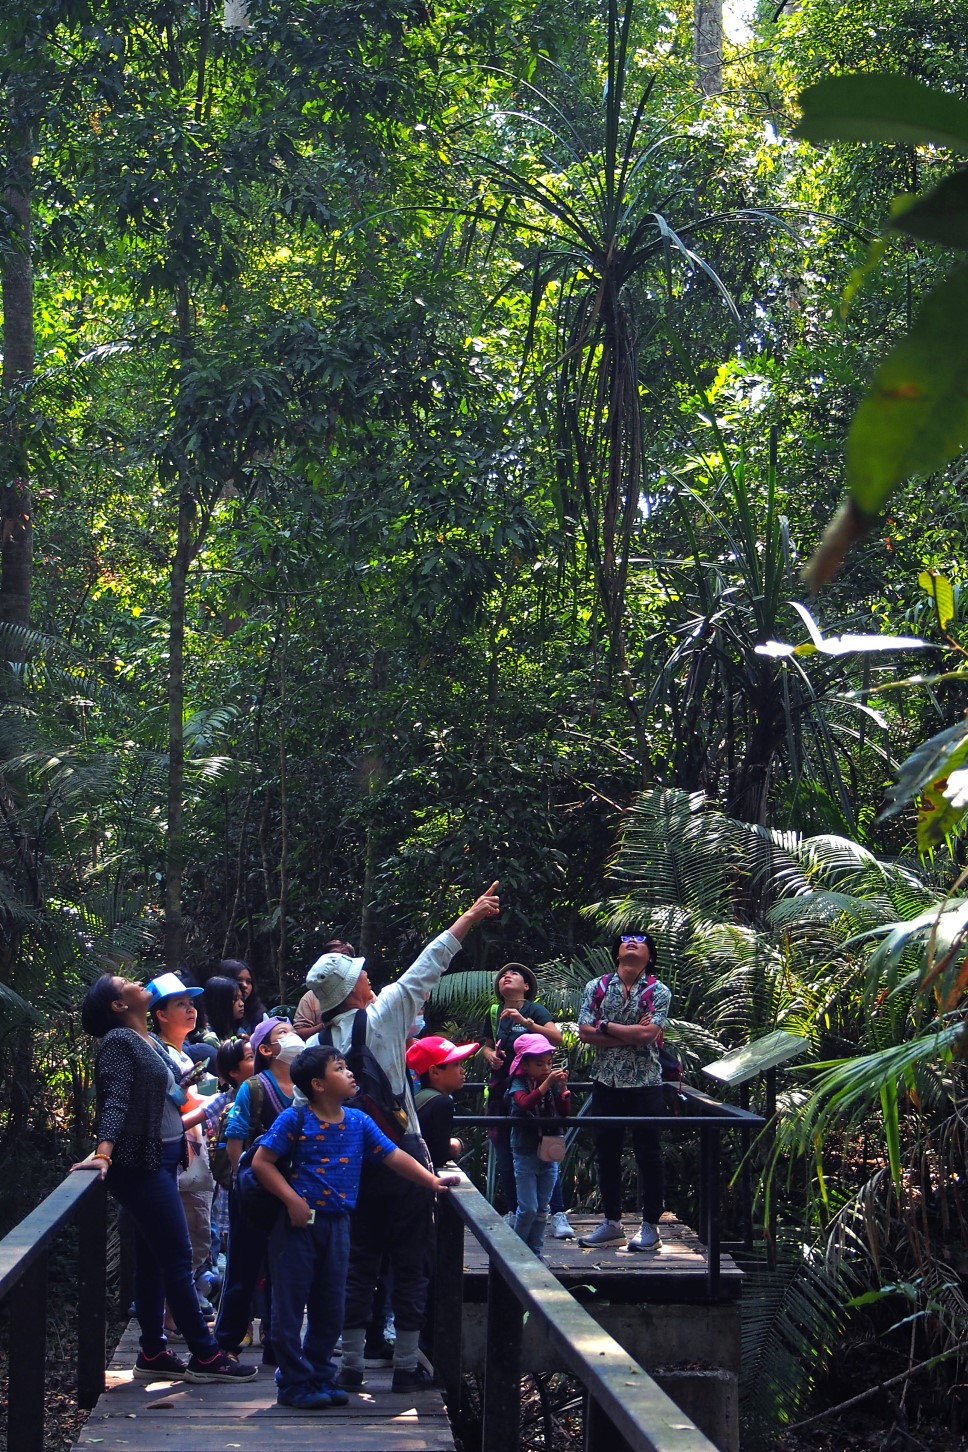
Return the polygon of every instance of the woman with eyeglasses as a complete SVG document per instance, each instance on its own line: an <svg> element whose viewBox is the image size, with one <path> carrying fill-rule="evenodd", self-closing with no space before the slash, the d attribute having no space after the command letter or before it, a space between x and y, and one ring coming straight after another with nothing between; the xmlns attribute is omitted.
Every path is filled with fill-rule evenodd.
<svg viewBox="0 0 968 1452"><path fill-rule="evenodd" d="M659 1050L671 1002L671 991L655 977L656 944L648 932L622 935L618 945L616 970L587 984L578 1021L580 1040L593 1048L591 1115L611 1118L613 1123L596 1127L594 1136L603 1214L603 1223L579 1240L583 1246L597 1246L627 1240L622 1226L621 1163L626 1119L665 1114ZM658 1225L664 1205L663 1168L659 1128L647 1123L632 1123L631 1132L642 1202L640 1227L626 1242L629 1251L651 1251L660 1248Z"/></svg>

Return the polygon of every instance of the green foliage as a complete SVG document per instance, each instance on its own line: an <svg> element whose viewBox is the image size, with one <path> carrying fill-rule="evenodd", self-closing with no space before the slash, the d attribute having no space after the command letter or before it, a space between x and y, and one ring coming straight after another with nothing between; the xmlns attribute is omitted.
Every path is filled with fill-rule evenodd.
<svg viewBox="0 0 968 1452"><path fill-rule="evenodd" d="M855 414L847 445L847 485L857 517L849 512L832 531L827 544L810 569L815 586L823 582L838 565L853 535L882 510L896 487L912 474L929 474L960 454L968 441L968 418L961 385L965 364L965 319L968 314L968 270L957 267L929 296L909 332L882 360L871 388ZM968 106L904 75L834 76L805 91L801 99L805 114L796 132L806 138L913 142L968 150ZM948 179L924 199L904 199L895 207L890 229L945 246L964 247L968 201L961 179Z"/></svg>

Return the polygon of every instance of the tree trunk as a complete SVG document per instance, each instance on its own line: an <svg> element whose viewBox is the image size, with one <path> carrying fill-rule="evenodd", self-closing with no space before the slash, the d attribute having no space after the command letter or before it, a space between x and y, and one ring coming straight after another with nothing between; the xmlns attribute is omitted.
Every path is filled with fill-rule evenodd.
<svg viewBox="0 0 968 1452"><path fill-rule="evenodd" d="M382 693L385 685L387 660L385 650L377 649L374 656L371 678L372 729L374 738L367 750L364 767L366 791L369 798L373 798L386 779L386 767L382 736ZM375 948L377 929L373 900L377 866L379 859L379 833L376 812L370 811L367 827L359 952L363 957L370 957Z"/></svg>
<svg viewBox="0 0 968 1452"><path fill-rule="evenodd" d="M176 544L171 573L168 691L168 753L169 759L167 813L165 889L165 962L168 969L175 970L184 959L184 928L182 910L182 881L184 862L183 837L185 749L184 742L184 652L187 582L193 551L192 530L195 511L194 501L184 492L179 501Z"/></svg>
<svg viewBox="0 0 968 1452"><path fill-rule="evenodd" d="M8 404L31 385L34 369L33 280L31 250L31 203L33 136L31 125L17 117L17 93L11 88L6 94L11 117L9 159L3 182L3 203L16 225L7 247L0 251L3 321L3 362L2 391ZM22 405L14 401L14 421L7 426L1 501L2 539L0 546L0 620L25 627L30 621L33 546L32 531L32 507L24 429L18 420Z"/></svg>
<svg viewBox="0 0 968 1452"><path fill-rule="evenodd" d="M284 619L281 630L284 634L281 662L279 694L279 800L280 834L278 878L279 882L278 900L279 926L276 954L276 974L279 1003L284 1002L286 997L287 920L288 908L288 862L289 840L286 716L287 712L286 689L289 612L287 599Z"/></svg>
<svg viewBox="0 0 968 1452"><path fill-rule="evenodd" d="M705 96L718 95L722 89L723 41L723 0L694 0L694 53L700 86Z"/></svg>

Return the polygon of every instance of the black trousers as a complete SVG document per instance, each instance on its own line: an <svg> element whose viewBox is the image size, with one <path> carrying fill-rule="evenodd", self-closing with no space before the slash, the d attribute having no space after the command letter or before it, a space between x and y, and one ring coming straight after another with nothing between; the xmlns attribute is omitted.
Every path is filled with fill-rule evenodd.
<svg viewBox="0 0 968 1452"><path fill-rule="evenodd" d="M369 1326L377 1283L386 1254L392 1271L390 1295L396 1330L419 1331L424 1323L434 1238L433 1192L405 1180L382 1167L365 1165L357 1203L351 1217L351 1236L344 1325L348 1331ZM405 1141L404 1148L413 1154L418 1151Z"/></svg>
<svg viewBox="0 0 968 1452"><path fill-rule="evenodd" d="M662 1115L666 1112L662 1086L642 1088L616 1088L595 1082L592 1089L591 1114L616 1118L614 1126L598 1126L593 1130L604 1219L621 1221L622 1204L621 1164L627 1117L643 1115ZM657 1224L664 1207L664 1179L659 1129L653 1125L631 1125L632 1146L639 1174L642 1219Z"/></svg>

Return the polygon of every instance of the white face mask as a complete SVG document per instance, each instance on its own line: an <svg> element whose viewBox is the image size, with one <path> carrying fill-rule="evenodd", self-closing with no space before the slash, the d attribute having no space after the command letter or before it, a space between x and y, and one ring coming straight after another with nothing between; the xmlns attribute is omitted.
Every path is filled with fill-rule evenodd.
<svg viewBox="0 0 968 1452"><path fill-rule="evenodd" d="M275 1044L276 1056L283 1064L291 1064L298 1055L302 1052L305 1047L303 1040L296 1033L289 1033L280 1037Z"/></svg>

